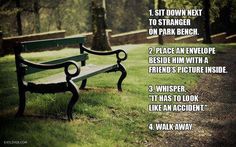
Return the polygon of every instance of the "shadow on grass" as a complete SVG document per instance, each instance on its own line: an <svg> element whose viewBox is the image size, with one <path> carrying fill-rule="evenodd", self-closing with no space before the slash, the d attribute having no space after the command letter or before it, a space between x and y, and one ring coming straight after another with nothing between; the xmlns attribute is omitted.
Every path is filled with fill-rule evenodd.
<svg viewBox="0 0 236 147"><path fill-rule="evenodd" d="M66 114L67 106L70 100L72 95L69 91L65 93L49 94L38 94L32 93L34 94L27 93L26 97L27 97L26 109L25 112L26 116L29 116L37 118L55 118L62 119L66 118ZM90 118L94 118L98 117L99 113L99 111L104 111L105 108L108 108L116 103L120 103L119 102L115 102L116 100L120 100L120 98L117 91L113 89L107 88L109 89L101 88L89 88L86 90L80 90L80 98L75 105L73 110L73 114L77 116L84 115Z"/></svg>
<svg viewBox="0 0 236 147"><path fill-rule="evenodd" d="M76 136L76 131L66 125L68 124L63 122L65 121L60 121L51 119L48 122L48 119L36 119L34 116L32 120L32 118L27 116L28 117L15 118L11 116L5 116L0 118L1 120L0 124L1 128L0 139L1 144L3 144L5 140L6 141L24 141L28 142L25 145L43 146L51 144L59 145L63 145L63 143L65 143L60 141L63 140L66 142L77 142L75 141L79 139Z"/></svg>

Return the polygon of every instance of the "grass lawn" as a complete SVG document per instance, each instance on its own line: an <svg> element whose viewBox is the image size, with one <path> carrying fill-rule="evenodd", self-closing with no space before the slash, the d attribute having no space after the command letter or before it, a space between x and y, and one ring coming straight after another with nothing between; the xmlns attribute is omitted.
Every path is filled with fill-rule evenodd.
<svg viewBox="0 0 236 147"><path fill-rule="evenodd" d="M123 83L123 93L117 92L116 86L120 73L101 74L88 79L87 90L80 91L81 98L77 103L73 112L75 120L70 122L57 119L31 117L13 118L18 106L18 89L16 79L14 56L10 55L0 58L0 120L1 132L0 136L1 144L5 141L27 141L26 146L105 146L142 146L148 142L155 141L155 136L160 134L148 130L147 124L155 120L159 120L163 117L164 113L149 113L146 108L150 102L148 97L147 86L150 84L186 85L188 89L196 85L200 75L188 74L168 74L148 75L148 47L154 47L158 44L143 44L139 45L130 45L115 47L116 48L128 48L128 58L124 64L128 74ZM25 114L32 115L48 116L57 114L61 116L65 116L66 107L71 95L69 92L68 93L50 94L36 94L26 93L27 101ZM22 55L26 58L38 62L72 55L80 52L76 49L65 49L58 51L48 51L33 53L26 53ZM108 63L112 60L115 62L115 57L106 57L90 56L89 63L103 64ZM58 70L53 71L48 71L28 76L27 79L31 80L46 76L53 73L58 72ZM216 46L218 50L222 50L236 46L235 44L220 44L211 46ZM178 46L208 46L197 44L178 44ZM177 44L164 45L167 46L177 46Z"/></svg>

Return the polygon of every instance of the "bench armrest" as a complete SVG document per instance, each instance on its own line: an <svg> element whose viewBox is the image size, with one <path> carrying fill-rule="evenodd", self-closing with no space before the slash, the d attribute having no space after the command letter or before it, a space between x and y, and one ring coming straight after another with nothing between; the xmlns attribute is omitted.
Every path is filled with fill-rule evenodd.
<svg viewBox="0 0 236 147"><path fill-rule="evenodd" d="M126 60L127 58L127 54L124 50L120 49L112 51L103 52L97 51L92 50L85 47L81 44L80 45L80 49L88 53L90 53L96 55L103 55L101 56L106 55L112 55L116 54L118 64L119 63L122 61ZM122 58L121 55L123 52L124 56Z"/></svg>
<svg viewBox="0 0 236 147"><path fill-rule="evenodd" d="M32 68L46 69L44 70L49 69L55 69L64 68L64 71L66 75L66 79L69 80L73 77L74 77L78 76L80 72L80 68L78 64L75 61L71 60L64 62L56 64L46 64L36 63L23 59L22 59L21 63L22 63L27 66L34 67ZM69 71L69 67L72 65L75 66L76 70L74 73L70 73Z"/></svg>

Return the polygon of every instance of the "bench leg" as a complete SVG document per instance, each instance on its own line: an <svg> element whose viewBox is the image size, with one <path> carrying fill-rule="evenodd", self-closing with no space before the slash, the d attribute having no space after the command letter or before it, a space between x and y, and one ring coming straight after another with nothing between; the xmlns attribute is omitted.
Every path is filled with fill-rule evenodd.
<svg viewBox="0 0 236 147"><path fill-rule="evenodd" d="M80 89L85 89L87 81L87 79L86 79L84 80L83 80L81 84Z"/></svg>
<svg viewBox="0 0 236 147"><path fill-rule="evenodd" d="M69 89L72 93L73 94L71 99L68 105L67 112L68 120L70 120L68 121L73 120L72 113L73 106L74 106L79 98L79 91L76 85L73 81L69 81L68 85L69 87Z"/></svg>
<svg viewBox="0 0 236 147"><path fill-rule="evenodd" d="M121 64L120 63L118 70L121 71L122 74L121 75L119 79L117 84L118 90L118 91L122 91L122 87L121 86L123 81L127 75L127 73L123 65Z"/></svg>
<svg viewBox="0 0 236 147"><path fill-rule="evenodd" d="M19 107L17 112L15 116L18 117L23 115L25 108L26 99L25 95L25 91L19 89Z"/></svg>

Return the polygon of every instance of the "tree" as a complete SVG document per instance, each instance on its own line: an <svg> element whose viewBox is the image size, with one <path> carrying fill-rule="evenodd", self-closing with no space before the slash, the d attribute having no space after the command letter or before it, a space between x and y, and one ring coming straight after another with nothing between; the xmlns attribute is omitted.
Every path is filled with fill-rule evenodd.
<svg viewBox="0 0 236 147"><path fill-rule="evenodd" d="M22 5L20 0L9 1L5 0L0 0L0 30L4 32L4 35L22 35L23 33L21 16L22 12Z"/></svg>
<svg viewBox="0 0 236 147"><path fill-rule="evenodd" d="M106 8L107 13L106 14L107 18L106 22L107 20L107 25L111 30L112 28L112 31L115 35L115 33L119 33L123 31L126 27L122 27L124 26L123 21L124 16L126 16L124 10L124 2L122 1L110 0L106 0L107 3Z"/></svg>
<svg viewBox="0 0 236 147"><path fill-rule="evenodd" d="M116 18L121 20L120 21L122 22L121 26L122 24L121 32L133 31L134 30L139 30L147 27L148 25L147 21L148 17L147 13L148 11L148 5L149 5L148 1L142 0L143 1L137 0L126 0L124 3L123 11L123 15L121 15L121 18ZM121 10L116 10L119 11ZM112 19L111 21L113 21Z"/></svg>
<svg viewBox="0 0 236 147"><path fill-rule="evenodd" d="M118 1L112 0L106 0L107 4L107 24L110 29L112 29L112 31L115 35L115 33L119 33L131 31L143 29L147 28L149 26L147 21L149 16L147 12L148 12L149 6L149 0L122 0Z"/></svg>
<svg viewBox="0 0 236 147"><path fill-rule="evenodd" d="M23 11L27 13L29 15L33 15L34 24L33 28L35 33L40 33L43 29L42 30L41 20L40 16L43 10L44 15L46 14L44 13L49 13L51 11L57 11L57 9L62 1L63 0L52 0L54 1L46 0L34 0L32 1L22 1L24 2L24 6ZM49 22L51 22L51 15L49 18ZM59 25L58 27L60 27Z"/></svg>
<svg viewBox="0 0 236 147"><path fill-rule="evenodd" d="M77 0L4 0L0 0L0 28L3 32L5 36L14 36L20 34L31 34L31 33L65 29L68 35L85 32L93 30L90 22L91 18L91 1ZM124 32L135 30L144 29L148 27L148 9L157 9L158 0L122 0L118 1L112 0L106 0L106 12L104 16L107 22L103 24L107 27L105 28L110 28L114 34ZM211 34L225 31L231 34L236 32L235 26L236 24L236 0L210 0L209 21L211 28ZM162 0L164 6L169 9L203 9L203 0ZM193 19L190 28L198 28L199 32L199 37L204 37L205 29L204 25L205 20L204 19L205 15L196 18L190 17L187 18ZM93 0L95 4L103 6L105 1L99 0Z"/></svg>
<svg viewBox="0 0 236 147"><path fill-rule="evenodd" d="M136 14L138 7L137 9L137 4L136 0L127 0L124 4L124 10L127 11L123 14L123 18L121 18L122 24L122 32L124 32L136 30L139 22L140 21L138 15L137 17L137 12Z"/></svg>
<svg viewBox="0 0 236 147"><path fill-rule="evenodd" d="M204 18L204 36L203 43L207 43L209 44L213 42L211 42L210 31L210 17L209 13L211 6L210 0L203 0L203 4Z"/></svg>
<svg viewBox="0 0 236 147"><path fill-rule="evenodd" d="M33 10L35 18L35 32L38 33L40 32L40 15L39 11L40 9L39 0L35 0L33 7Z"/></svg>
<svg viewBox="0 0 236 147"><path fill-rule="evenodd" d="M22 35L23 34L22 29L21 14L21 7L20 0L16 0L16 7L18 10L16 16L17 30L18 35Z"/></svg>
<svg viewBox="0 0 236 147"><path fill-rule="evenodd" d="M62 30L62 20L61 13L59 8L56 8L55 12L56 16L56 27L58 30Z"/></svg>
<svg viewBox="0 0 236 147"><path fill-rule="evenodd" d="M54 29L54 30L57 29L57 30L64 29L66 30L67 35L73 35L77 33L82 33L87 32L92 30L90 25L91 23L91 12L89 12L90 6L91 8L91 3L90 1L78 0L68 0L64 1L61 1L57 7L55 8L57 9L51 9L51 10L53 13L52 17L48 19L51 20L51 30ZM44 19L41 23L43 24L47 24L50 22L49 21ZM47 9L41 12L47 11L49 10Z"/></svg>
<svg viewBox="0 0 236 147"><path fill-rule="evenodd" d="M149 9L155 9L155 0L149 0L149 4L148 2L149 6Z"/></svg>
<svg viewBox="0 0 236 147"><path fill-rule="evenodd" d="M223 3L221 2L223 1L218 1L214 4L218 7L218 13L219 15L214 21L211 25L211 33L213 34L221 32L227 32L228 35L235 32L233 28L235 28L232 20L233 16L232 18L233 14L232 13L234 8L233 5L233 0L228 0ZM212 19L212 14L211 17Z"/></svg>
<svg viewBox="0 0 236 147"><path fill-rule="evenodd" d="M163 1L162 0L158 0L157 7L159 9L163 9L164 8L163 3ZM159 35L158 39L158 43L161 45L163 45L163 39L162 35ZM161 19L163 17L159 16L158 19ZM158 27L161 28L161 26Z"/></svg>
<svg viewBox="0 0 236 147"><path fill-rule="evenodd" d="M92 24L93 38L92 45L91 49L96 50L102 51L111 50L110 44L107 35L106 30L107 26L105 20L105 10L104 6L105 2L104 0L92 0L91 4L92 20Z"/></svg>

